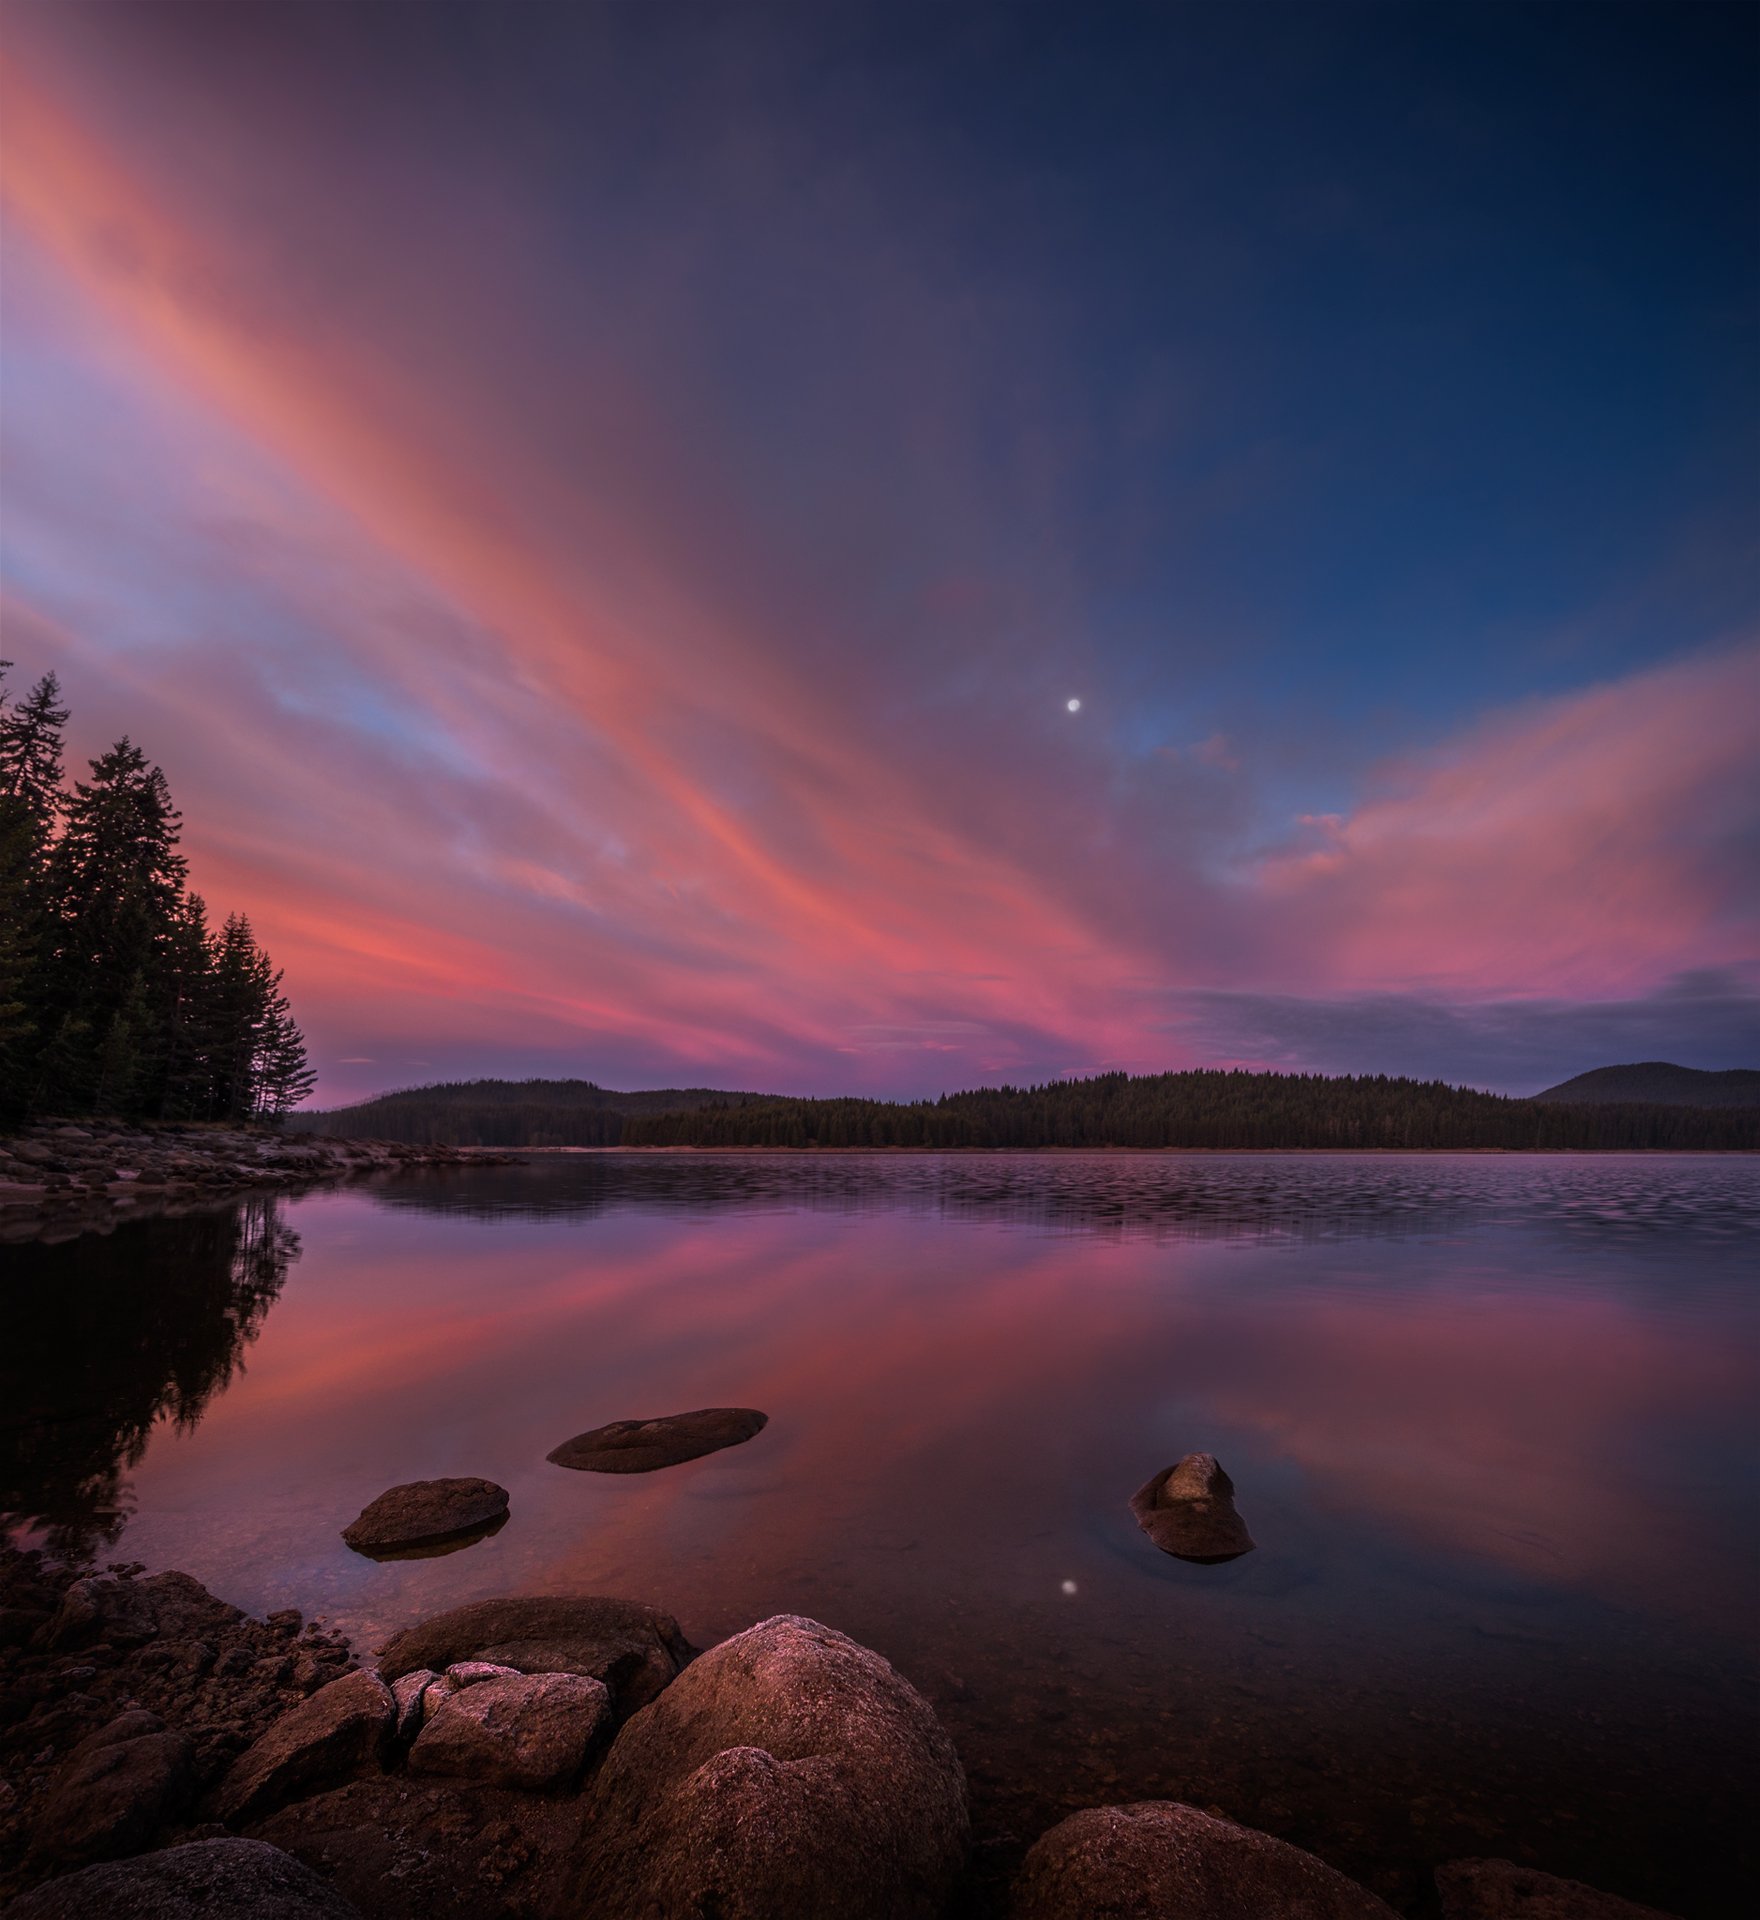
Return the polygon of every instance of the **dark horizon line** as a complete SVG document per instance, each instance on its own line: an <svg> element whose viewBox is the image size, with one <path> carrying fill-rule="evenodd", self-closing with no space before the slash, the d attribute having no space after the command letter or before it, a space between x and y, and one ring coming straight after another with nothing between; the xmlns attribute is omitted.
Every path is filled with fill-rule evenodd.
<svg viewBox="0 0 1760 1920"><path fill-rule="evenodd" d="M303 1105L291 1111L305 1118L353 1112L404 1095L489 1086L508 1087L584 1086L611 1097L650 1097L663 1094L707 1096L753 1102L780 1101L855 1101L898 1108L928 1105L974 1093L1031 1092L1043 1087L1076 1085L1114 1078L1142 1081L1201 1075L1239 1075L1256 1079L1295 1079L1326 1082L1375 1081L1444 1088L1512 1101L1535 1100L1594 1075L1661 1069L1672 1073L1707 1078L1760 1073L1760 1069L1739 1066L1710 1069L1686 1067L1665 1059L1601 1064L1581 1069L1531 1094L1512 1094L1464 1081L1381 1072L1331 1072L1302 1068L1258 1068L1211 1065L1135 1073L1123 1068L1050 1076L1044 1079L944 1088L940 1093L909 1096L856 1093L789 1093L745 1088L675 1085L616 1088L581 1075L509 1077L494 1074L389 1087L360 1099L333 1106Z"/></svg>

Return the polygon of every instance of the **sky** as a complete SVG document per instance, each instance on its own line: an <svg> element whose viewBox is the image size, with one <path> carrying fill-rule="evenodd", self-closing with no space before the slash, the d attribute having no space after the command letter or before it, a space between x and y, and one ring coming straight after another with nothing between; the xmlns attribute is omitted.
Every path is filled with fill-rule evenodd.
<svg viewBox="0 0 1760 1920"><path fill-rule="evenodd" d="M0 0L0 640L19 681L61 676L76 762L126 731L167 771L209 907L245 911L282 969L329 1104L394 1086L487 1074L910 1096L1081 1073L1213 1065L1410 1073L1521 1093L1617 1060L1760 1066L1760 239L1751 126L1760 101L1760 30L1743 4L772 5L453 5L450 0Z"/></svg>

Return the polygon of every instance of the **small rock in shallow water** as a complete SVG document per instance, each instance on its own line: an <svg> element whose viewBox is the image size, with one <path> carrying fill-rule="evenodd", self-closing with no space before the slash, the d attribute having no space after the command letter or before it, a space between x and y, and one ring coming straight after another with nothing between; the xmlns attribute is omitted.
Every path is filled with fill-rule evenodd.
<svg viewBox="0 0 1760 1920"><path fill-rule="evenodd" d="M752 1408L708 1408L672 1416L613 1422L579 1435L557 1447L547 1457L552 1463L572 1469L616 1473L646 1472L686 1461L750 1440L767 1425L767 1415Z"/></svg>
<svg viewBox="0 0 1760 1920"><path fill-rule="evenodd" d="M1214 1563L1233 1559L1253 1550L1255 1544L1233 1504L1233 1483L1211 1454L1197 1453L1184 1456L1175 1466L1152 1477L1131 1499L1130 1506L1142 1529L1163 1552L1191 1561Z"/></svg>
<svg viewBox="0 0 1760 1920"><path fill-rule="evenodd" d="M489 1481L475 1478L450 1478L408 1483L391 1488L369 1504L343 1532L344 1541L354 1550L371 1555L432 1546L464 1536L482 1532L506 1517L509 1501L507 1490Z"/></svg>
<svg viewBox="0 0 1760 1920"><path fill-rule="evenodd" d="M1548 1875L1503 1859L1483 1858L1454 1861L1437 1869L1435 1876L1444 1920L1675 1920L1674 1916L1599 1891L1581 1883Z"/></svg>

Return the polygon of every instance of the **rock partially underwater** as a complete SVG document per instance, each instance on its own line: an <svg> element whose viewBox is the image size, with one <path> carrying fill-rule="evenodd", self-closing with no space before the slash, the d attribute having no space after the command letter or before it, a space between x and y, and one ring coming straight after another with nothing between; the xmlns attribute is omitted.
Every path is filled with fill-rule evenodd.
<svg viewBox="0 0 1760 1920"><path fill-rule="evenodd" d="M1155 1475L1131 1498L1130 1507L1143 1530L1162 1551L1185 1560L1208 1564L1231 1560L1254 1550L1255 1543L1233 1504L1234 1484L1212 1454L1194 1453L1185 1456L1171 1468Z"/></svg>
<svg viewBox="0 0 1760 1920"><path fill-rule="evenodd" d="M612 1473L640 1473L674 1465L750 1440L767 1425L767 1415L755 1409L721 1407L641 1420L615 1421L576 1436L549 1453L549 1462L571 1469Z"/></svg>
<svg viewBox="0 0 1760 1920"><path fill-rule="evenodd" d="M419 1557L473 1543L499 1528L509 1514L508 1490L481 1478L445 1478L401 1484L376 1497L342 1533L343 1540L354 1550L373 1558Z"/></svg>

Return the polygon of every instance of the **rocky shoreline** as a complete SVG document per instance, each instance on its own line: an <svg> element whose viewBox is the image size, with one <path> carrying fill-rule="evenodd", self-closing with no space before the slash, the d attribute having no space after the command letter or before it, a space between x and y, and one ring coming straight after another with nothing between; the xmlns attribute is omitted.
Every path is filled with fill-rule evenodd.
<svg viewBox="0 0 1760 1920"><path fill-rule="evenodd" d="M947 1920L983 1914L1022 1920L1391 1920L1396 1910L1310 1853L1206 1811L1166 1800L1085 1809L1040 1834L1006 1887L972 1877L965 1770L928 1701L879 1655L814 1620L778 1615L699 1652L659 1608L589 1595L481 1600L407 1627L364 1664L342 1636L287 1609L257 1621L184 1575L121 1562L94 1576L9 1547L0 1551L0 1894L17 1920L185 1920L247 1914L275 1920L839 1920ZM1651 1910L1502 1860L1445 1864L1418 1911L1447 1920L1664 1920Z"/></svg>
<svg viewBox="0 0 1760 1920"><path fill-rule="evenodd" d="M263 1190L280 1190L419 1167L518 1164L520 1155L488 1150L285 1133L266 1127L45 1120L0 1140L0 1238L51 1236L102 1227L137 1210L171 1211Z"/></svg>

